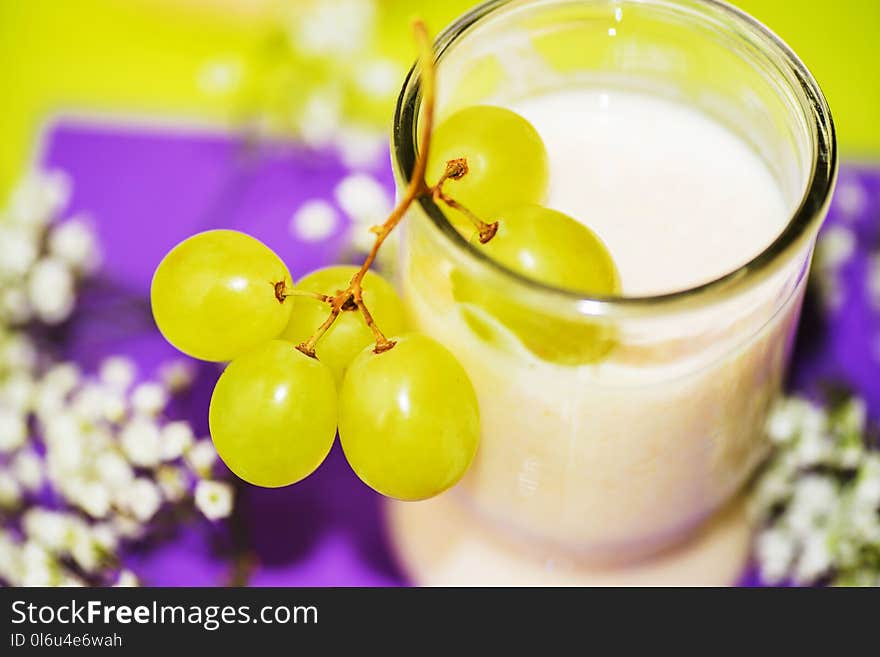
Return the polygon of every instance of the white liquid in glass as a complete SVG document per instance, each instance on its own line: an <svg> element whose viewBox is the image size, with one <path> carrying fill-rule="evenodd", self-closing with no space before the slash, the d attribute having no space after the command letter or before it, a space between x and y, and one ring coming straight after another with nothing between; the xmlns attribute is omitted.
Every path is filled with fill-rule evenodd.
<svg viewBox="0 0 880 657"><path fill-rule="evenodd" d="M726 127L693 108L650 95L620 90L571 89L538 96L515 104L511 108L529 120L543 138L549 155L550 183L548 205L587 224L604 240L620 270L625 296L646 296L681 290L718 278L746 263L768 246L783 228L789 216L784 197L766 165L753 150Z"/></svg>

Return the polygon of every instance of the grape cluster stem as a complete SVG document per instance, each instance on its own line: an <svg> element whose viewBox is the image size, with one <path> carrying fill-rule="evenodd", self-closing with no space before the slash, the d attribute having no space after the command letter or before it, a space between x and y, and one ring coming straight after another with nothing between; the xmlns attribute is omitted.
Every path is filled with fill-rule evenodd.
<svg viewBox="0 0 880 657"><path fill-rule="evenodd" d="M413 29L418 48L421 71L422 99L423 111L421 119L420 149L407 187L385 222L370 229L376 236L374 243L358 271L353 276L347 288L330 295L307 292L302 294L327 302L331 313L310 338L295 347L309 357L316 358L315 348L319 340L333 325L341 312L358 310L375 337L374 352L378 354L389 350L395 346L396 342L387 338L379 328L363 299L362 282L386 239L403 219L413 202L419 198L427 196L460 212L472 222L477 230L480 243L485 244L497 233L498 222L486 223L443 191L443 185L448 180L457 180L468 173L468 164L465 158L449 160L444 173L435 185L429 187L425 179L435 114L435 100L436 80L432 49L426 26L420 19L413 22ZM303 293L298 290L282 291L284 295Z"/></svg>

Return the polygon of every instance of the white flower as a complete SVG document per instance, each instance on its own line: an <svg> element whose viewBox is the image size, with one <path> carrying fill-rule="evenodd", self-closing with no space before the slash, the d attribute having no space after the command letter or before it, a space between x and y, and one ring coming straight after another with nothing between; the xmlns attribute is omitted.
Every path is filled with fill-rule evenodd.
<svg viewBox="0 0 880 657"><path fill-rule="evenodd" d="M29 539L33 540L52 552L62 552L66 550L70 542L70 537L73 525L73 516L64 513L51 511L38 507L32 507L23 514L22 521L22 526Z"/></svg>
<svg viewBox="0 0 880 657"><path fill-rule="evenodd" d="M32 316L32 310L25 290L17 286L0 291L0 318L5 317L8 323L14 324L25 324Z"/></svg>
<svg viewBox="0 0 880 657"><path fill-rule="evenodd" d="M855 251L857 241L852 229L839 225L828 227L821 235L816 245L815 261L820 268L837 268L849 260Z"/></svg>
<svg viewBox="0 0 880 657"><path fill-rule="evenodd" d="M302 110L299 122L300 137L306 145L316 148L323 148L334 141L341 125L342 103L339 93L332 89L328 89L313 93L307 100Z"/></svg>
<svg viewBox="0 0 880 657"><path fill-rule="evenodd" d="M0 403L9 408L24 412L31 408L34 394L35 386L34 380L30 374L25 372L14 372L6 378L0 386Z"/></svg>
<svg viewBox="0 0 880 657"><path fill-rule="evenodd" d="M387 145L383 134L375 130L347 125L339 130L335 143L336 148L344 165L350 169L356 169L373 168L382 161L382 157L386 154Z"/></svg>
<svg viewBox="0 0 880 657"><path fill-rule="evenodd" d="M57 581L58 577L59 566L52 556L44 547L33 541L27 541L24 545L21 552L21 571L19 585L24 586L50 586Z"/></svg>
<svg viewBox="0 0 880 657"><path fill-rule="evenodd" d="M19 484L8 471L0 470L0 508L12 508L18 505L21 499L22 492Z"/></svg>
<svg viewBox="0 0 880 657"><path fill-rule="evenodd" d="M159 467L156 472L156 481L166 499L171 502L178 502L185 498L188 489L189 483L188 479L184 471L180 467L165 464Z"/></svg>
<svg viewBox="0 0 880 657"><path fill-rule="evenodd" d="M375 7L372 1L358 0L323 0L310 4L304 13L296 14L291 22L291 40L294 46L306 54L315 55L327 55L331 53L335 56L355 53L365 47L372 32L375 19Z"/></svg>
<svg viewBox="0 0 880 657"><path fill-rule="evenodd" d="M37 242L33 233L24 227L0 224L0 243L3 247L0 251L0 281L4 278L14 278L24 276L32 267L37 258L39 252Z"/></svg>
<svg viewBox="0 0 880 657"><path fill-rule="evenodd" d="M853 397L849 399L837 410L836 417L837 428L843 432L860 434L864 432L867 421L867 405L863 399L857 397Z"/></svg>
<svg viewBox="0 0 880 657"><path fill-rule="evenodd" d="M229 484L220 482L202 479L197 483L195 491L195 504L209 520L215 520L227 517L231 513L233 504L233 490Z"/></svg>
<svg viewBox="0 0 880 657"><path fill-rule="evenodd" d="M154 516L161 506L162 498L158 488L154 482L145 478L138 478L129 486L118 491L116 501L122 509L130 513L140 522L146 522Z"/></svg>
<svg viewBox="0 0 880 657"><path fill-rule="evenodd" d="M869 300L874 308L880 309L880 252L875 252L869 258L866 284Z"/></svg>
<svg viewBox="0 0 880 657"><path fill-rule="evenodd" d="M795 564L793 575L795 582L799 584L812 583L828 572L831 566L832 558L828 545L828 537L824 532L808 535L804 542L801 552Z"/></svg>
<svg viewBox="0 0 880 657"><path fill-rule="evenodd" d="M81 479L72 479L63 485L63 489L71 503L80 508L91 517L102 518L107 516L111 507L111 494L108 488L100 482Z"/></svg>
<svg viewBox="0 0 880 657"><path fill-rule="evenodd" d="M769 529L764 531L759 535L756 547L756 555L758 559L761 577L769 583L774 584L783 580L793 559L795 546L791 536L786 532L780 529Z"/></svg>
<svg viewBox="0 0 880 657"><path fill-rule="evenodd" d="M65 221L53 227L49 233L48 238L49 252L64 262L73 270L79 272L89 272L95 269L99 261L96 239L94 233L84 218L76 217Z"/></svg>
<svg viewBox="0 0 880 657"><path fill-rule="evenodd" d="M386 59L372 59L360 66L354 76L354 81L359 88L374 98L382 99L394 94L398 89L402 77L402 72L396 62Z"/></svg>
<svg viewBox="0 0 880 657"><path fill-rule="evenodd" d="M67 205L71 194L72 186L69 176L65 172L58 170L38 171L31 173L20 181L12 193L8 210L9 216L14 222L35 227L46 224L60 211Z"/></svg>
<svg viewBox="0 0 880 657"><path fill-rule="evenodd" d="M91 529L93 540L99 549L109 553L115 551L118 545L118 539L114 528L106 522L94 524Z"/></svg>
<svg viewBox="0 0 880 657"><path fill-rule="evenodd" d="M116 581L113 586L116 587L137 587L141 585L137 577L132 571L125 569L120 571Z"/></svg>
<svg viewBox="0 0 880 657"><path fill-rule="evenodd" d="M139 384L132 390L131 399L132 408L138 413L146 415L156 415L162 412L165 408L168 402L168 392L158 383L149 382Z"/></svg>
<svg viewBox="0 0 880 657"><path fill-rule="evenodd" d="M201 476L205 477L209 476L212 469L217 460L217 453L210 439L203 439L194 443L190 449L185 453L185 460L195 472Z"/></svg>
<svg viewBox="0 0 880 657"><path fill-rule="evenodd" d="M123 392L127 390L133 383L137 373L137 368L133 360L124 356L114 356L104 359L101 363L99 369L99 379L109 387Z"/></svg>
<svg viewBox="0 0 880 657"><path fill-rule="evenodd" d="M158 377L160 382L166 389L172 393L179 392L190 387L195 377L195 368L192 361L178 359L163 363L158 369Z"/></svg>
<svg viewBox="0 0 880 657"><path fill-rule="evenodd" d="M22 333L15 333L6 337L0 345L0 369L4 368L15 371L30 370L36 365L37 359L37 353L33 344L29 338Z"/></svg>
<svg viewBox="0 0 880 657"><path fill-rule="evenodd" d="M21 486L26 490L31 492L35 492L39 490L43 483L44 474L43 469L43 462L36 453L29 449L20 451L13 460L11 466L11 471Z"/></svg>
<svg viewBox="0 0 880 657"><path fill-rule="evenodd" d="M74 523L71 528L70 532L71 536L70 553L77 565L88 573L93 573L101 566L101 548L94 539L90 528L84 523Z"/></svg>
<svg viewBox="0 0 880 657"><path fill-rule="evenodd" d="M116 514L110 518L111 526L116 535L120 538L130 540L136 540L142 538L146 532L145 526L135 519L126 515Z"/></svg>
<svg viewBox="0 0 880 657"><path fill-rule="evenodd" d="M101 483L111 491L116 491L129 485L134 478L134 472L128 462L120 455L112 451L107 451L98 456L95 463L95 468Z"/></svg>
<svg viewBox="0 0 880 657"><path fill-rule="evenodd" d="M48 257L38 261L30 271L28 283L28 293L29 303L38 317L43 321L49 324L57 324L66 319L72 311L75 302L74 285L74 277L69 267L60 258Z"/></svg>
<svg viewBox="0 0 880 657"><path fill-rule="evenodd" d="M854 489L854 503L860 506L876 509L880 513L880 469L880 453L875 452L865 456L858 473Z"/></svg>
<svg viewBox="0 0 880 657"><path fill-rule="evenodd" d="M838 502L838 486L832 478L822 475L811 474L801 478L795 486L794 495L786 515L788 525L800 535L806 535L819 525L826 521L834 511Z"/></svg>
<svg viewBox="0 0 880 657"><path fill-rule="evenodd" d="M78 367L72 363L62 363L54 365L46 372L41 380L41 385L44 389L52 391L62 396L66 396L75 389L80 382L82 377Z"/></svg>
<svg viewBox="0 0 880 657"><path fill-rule="evenodd" d="M296 238L303 241L320 241L330 236L334 231L338 222L338 215L333 206L321 199L316 199L305 202L293 215L290 222L290 232Z"/></svg>
<svg viewBox="0 0 880 657"><path fill-rule="evenodd" d="M766 430L768 436L775 444L782 444L787 442L795 436L798 428L798 418L796 412L787 404L781 403L776 405L768 418Z"/></svg>
<svg viewBox="0 0 880 657"><path fill-rule="evenodd" d="M240 60L233 58L225 58L208 61L199 69L197 82L200 89L206 94L220 96L228 94L236 90L240 86L243 75L244 68Z"/></svg>
<svg viewBox="0 0 880 657"><path fill-rule="evenodd" d="M20 411L16 410L0 405L0 453L9 453L21 447L27 439L28 433L26 418Z"/></svg>
<svg viewBox="0 0 880 657"><path fill-rule="evenodd" d="M364 173L356 173L346 177L337 185L334 191L334 196L338 204L349 217L356 223L370 225L383 223L392 207L391 199L382 185L373 177Z"/></svg>
<svg viewBox="0 0 880 657"><path fill-rule="evenodd" d="M161 454L161 436L159 428L154 420L143 417L136 417L124 426L120 435L121 449L133 464L142 467L154 467L160 462Z"/></svg>
<svg viewBox="0 0 880 657"><path fill-rule="evenodd" d="M186 421L174 421L166 424L161 430L161 458L165 461L173 460L179 458L192 444L194 440L194 435L191 427Z"/></svg>

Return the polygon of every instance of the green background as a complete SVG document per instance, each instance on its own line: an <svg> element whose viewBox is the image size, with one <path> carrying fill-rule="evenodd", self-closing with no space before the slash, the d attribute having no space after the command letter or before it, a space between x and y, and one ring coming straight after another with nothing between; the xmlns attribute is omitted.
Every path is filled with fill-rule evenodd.
<svg viewBox="0 0 880 657"><path fill-rule="evenodd" d="M274 25L263 12L242 14L241 10L221 11L214 2L189 0L176 4L166 0L0 0L0 88L5 97L0 118L0 194L20 172L34 154L40 128L55 113L121 113L197 121L226 122L231 118L229 98L205 94L196 82L206 63L217 58L235 58L249 71L258 71L265 55L265 42ZM793 47L812 70L825 91L837 123L843 158L880 158L880 0L847 0L843 2L813 0L739 0L738 4L768 25ZM379 0L380 20L373 46L376 52L405 64L413 54L407 23L412 16L421 15L435 32L475 2L469 0Z"/></svg>

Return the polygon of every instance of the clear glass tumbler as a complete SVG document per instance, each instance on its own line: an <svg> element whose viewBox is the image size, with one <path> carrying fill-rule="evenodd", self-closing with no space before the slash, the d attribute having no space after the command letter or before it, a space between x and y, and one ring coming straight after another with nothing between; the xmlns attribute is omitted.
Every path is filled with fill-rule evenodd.
<svg viewBox="0 0 880 657"><path fill-rule="evenodd" d="M825 215L837 171L834 129L825 99L812 76L789 48L765 27L729 5L711 0L495 0L481 5L450 26L437 40L438 116L472 103L501 103L571 85L630 88L692 105L728 126L764 159L793 211L779 237L749 262L717 279L683 291L651 297L588 297L528 280L490 260L454 230L441 208L426 197L413 207L404 225L399 281L415 325L453 350L469 373L480 399L482 441L472 469L450 495L476 513L485 526L558 554L599 563L635 559L684 540L742 489L767 451L763 430L769 407L780 392L801 305L816 235ZM609 352L597 361L578 364L540 357L454 296L455 281L462 276L479 280L487 294L501 295L546 331L550 344L555 330L589 339L607 336ZM420 75L414 67L399 97L393 132L393 158L399 187L406 186L418 148Z"/></svg>

